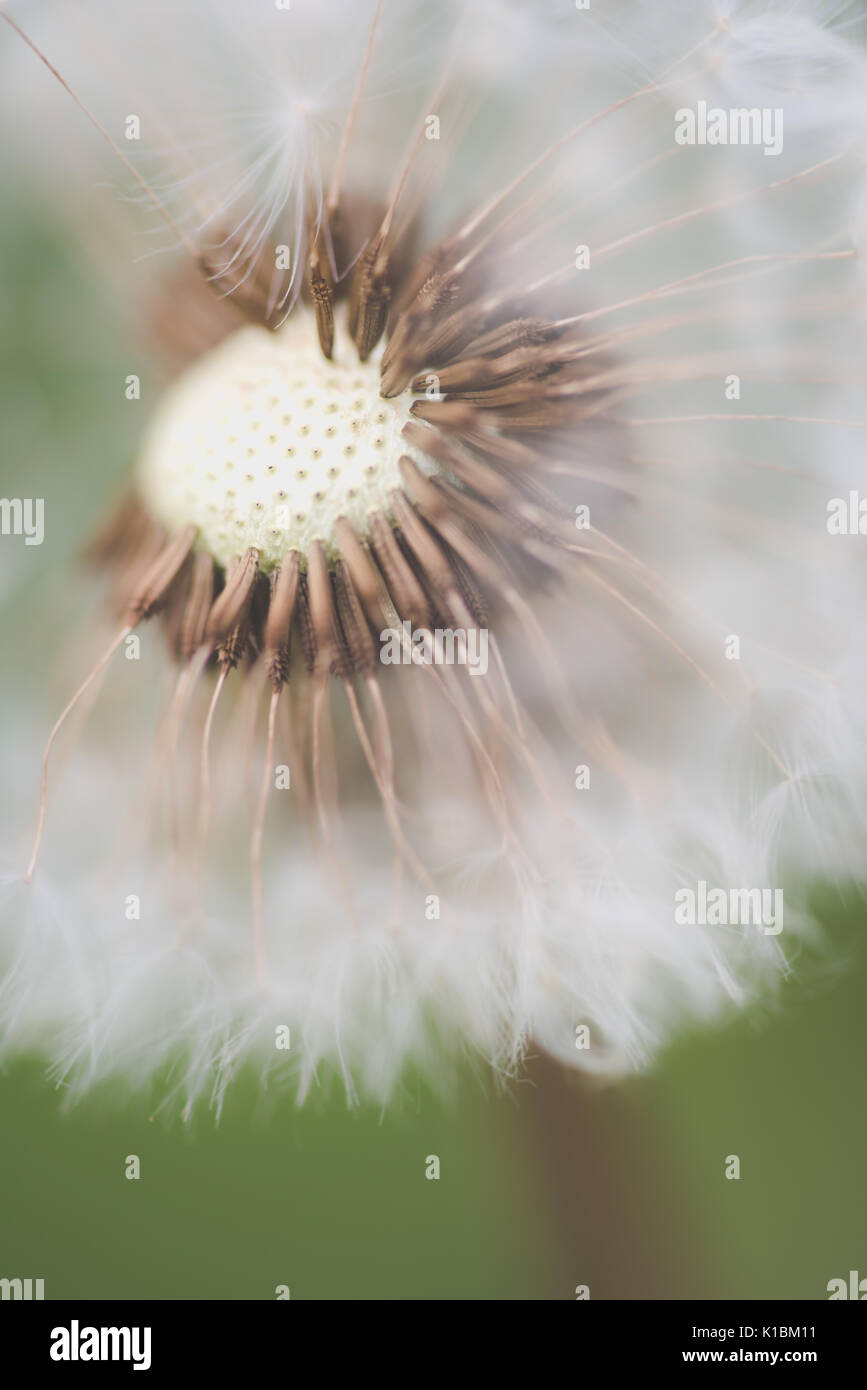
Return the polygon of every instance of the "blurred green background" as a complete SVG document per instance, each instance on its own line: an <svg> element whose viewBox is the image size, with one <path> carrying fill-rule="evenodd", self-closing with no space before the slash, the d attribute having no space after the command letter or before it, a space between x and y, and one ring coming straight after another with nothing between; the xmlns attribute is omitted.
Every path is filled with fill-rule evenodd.
<svg viewBox="0 0 867 1390"><path fill-rule="evenodd" d="M152 1119L149 1098L105 1090L68 1111L37 1060L22 1062L0 1075L0 1276L44 1278L47 1297L268 1299L284 1283L296 1299L571 1299L578 1284L588 1284L592 1298L825 1298L827 1280L867 1266L867 1132L863 1080L867 1035L862 902L829 890L818 901L828 934L823 957L801 961L775 1009L743 1016L724 1028L683 1038L649 1075L600 1089L537 1059L504 1096L470 1073L447 1101L410 1078L390 1111L348 1111L338 1091L299 1110L286 1098L263 1102L249 1077L233 1086L219 1126L202 1110L189 1126ZM130 302L90 268L51 207L9 200L0 219L3 335L0 359L4 444L0 493L26 474L29 495L46 495L67 524L62 544L3 571L3 648L14 648L22 681L39 680L42 643L20 639L38 611L41 637L64 621L55 596L49 615L41 605L53 582L51 570L74 550L93 517L94 499L122 477L144 416L122 399L122 375L151 369ZM123 1160L131 1153L141 1157L141 1180L126 1180ZM728 1182L723 1172L727 1154L740 1156L741 1178ZM440 1158L440 1181L425 1179L426 1157Z"/></svg>
<svg viewBox="0 0 867 1390"><path fill-rule="evenodd" d="M66 1112L37 1064L19 1065L0 1080L4 1138L0 1158L0 1262L3 1274L45 1278L46 1298L270 1299L286 1283L293 1299L571 1299L578 1284L588 1284L591 1298L822 1299L829 1279L867 1268L867 1212L862 1195L867 1152L863 1081L867 1026L863 1006L867 963L856 947L858 904L836 904L829 894L825 914L833 944L849 968L818 990L790 981L778 1013L681 1040L651 1075L600 1090L537 1060L504 1097L469 1076L448 1103L410 1082L389 1112L348 1111L339 1094L298 1111L287 1099L263 1103L251 1078L234 1086L219 1126L203 1110L190 1126L150 1120L147 1101L107 1091ZM726 1155L740 1155L741 1179L724 1178ZM138 1182L123 1176L129 1153L142 1160ZM426 1158L440 1157L440 1180L425 1178Z"/></svg>

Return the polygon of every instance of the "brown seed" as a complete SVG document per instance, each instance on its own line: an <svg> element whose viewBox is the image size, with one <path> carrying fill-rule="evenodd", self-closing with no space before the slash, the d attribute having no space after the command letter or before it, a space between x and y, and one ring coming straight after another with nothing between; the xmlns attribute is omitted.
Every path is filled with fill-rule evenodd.
<svg viewBox="0 0 867 1390"><path fill-rule="evenodd" d="M234 565L227 574L225 586L211 608L206 627L205 638L215 644L235 629L249 608L258 571L259 551L251 547Z"/></svg>
<svg viewBox="0 0 867 1390"><path fill-rule="evenodd" d="M340 633L333 590L323 543L317 540L312 542L308 557L308 597L311 626L315 642L314 675L324 675L333 672L338 664L340 656Z"/></svg>
<svg viewBox="0 0 867 1390"><path fill-rule="evenodd" d="M149 617L163 601L192 549L197 532L196 526L188 526L165 547L143 574L129 608L130 622Z"/></svg>
<svg viewBox="0 0 867 1390"><path fill-rule="evenodd" d="M333 290L327 258L323 253L323 231L321 226L311 238L311 245L308 261L308 288L315 315L318 337L321 350L326 359L330 360L333 354L334 336Z"/></svg>
<svg viewBox="0 0 867 1390"><path fill-rule="evenodd" d="M204 640L207 619L213 599L214 575L214 565L211 556L203 551L194 557L192 577L187 599L179 641L179 648L182 659L189 659L199 648Z"/></svg>
<svg viewBox="0 0 867 1390"><path fill-rule="evenodd" d="M360 539L349 521L344 517L339 517L335 526L335 535L355 589L371 627L375 630L382 630L391 620L390 606L382 578L371 556L369 549Z"/></svg>
<svg viewBox="0 0 867 1390"><path fill-rule="evenodd" d="M343 560L339 559L335 562L334 587L338 615L344 639L347 661L343 674L348 677L356 671L369 672L375 670L378 663L378 650L365 619L361 605L353 586L348 567Z"/></svg>
<svg viewBox="0 0 867 1390"><path fill-rule="evenodd" d="M400 618L411 620L416 627L427 628L431 621L430 603L422 585L402 551L395 533L386 518L379 513L372 513L369 519L372 541L378 562Z"/></svg>
<svg viewBox="0 0 867 1390"><path fill-rule="evenodd" d="M300 557L298 552L293 550L286 555L280 567L271 576L270 601L264 628L264 652L267 672L275 688L279 689L288 677L289 667L289 640L292 621L297 601L300 575Z"/></svg>

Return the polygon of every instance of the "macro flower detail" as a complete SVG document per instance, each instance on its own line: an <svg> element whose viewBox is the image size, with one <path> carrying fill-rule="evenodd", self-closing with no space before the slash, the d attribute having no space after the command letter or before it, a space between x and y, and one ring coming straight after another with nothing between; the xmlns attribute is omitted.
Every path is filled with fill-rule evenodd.
<svg viewBox="0 0 867 1390"><path fill-rule="evenodd" d="M149 322L174 379L149 398L130 477L104 500L86 555L104 582L113 627L53 727L45 753L38 827L27 870L4 877L7 973L0 1000L6 1047L36 1046L72 1088L115 1075L140 1084L161 1076L187 1111L202 1090L219 1106L234 1070L251 1061L306 1093L336 1068L350 1096L390 1097L413 1062L439 1079L455 1056L477 1056L510 1078L533 1047L579 1068L618 1073L646 1065L679 1028L769 996L812 934L809 878L857 872L864 825L863 628L856 603L864 560L825 527L825 501L852 481L859 383L845 363L863 342L863 307L851 234L863 175L843 135L864 73L861 50L803 7L762 6L783 55L757 88L776 124L749 119L766 29L744 7L697 6L683 35L674 7L614 6L646 40L653 76L623 53L615 23L545 5L525 16L509 4L449 7L425 45L425 6L369 5L348 24L337 73L328 74L322 35L348 7L253 17L229 4L185 7L177 51L192 56L197 22L210 37L179 91L153 67L160 29L144 18L121 96L154 140L149 162L125 149L111 93L80 94L75 41L63 60L52 49L52 26L1 12L35 85L57 71L84 137L103 135L172 243L143 270ZM110 823L125 795L111 761L135 762L132 847L118 855L101 832L82 854L57 764L77 725L70 775ZM123 706L104 766L88 712L96 701ZM520 65L561 99L542 110L515 86ZM242 31L245 104L220 84ZM720 107L737 139L710 141L707 111ZM482 62L487 25L502 37L502 64ZM677 137L693 107L704 114L691 141ZM825 64L798 66L815 42Z"/></svg>

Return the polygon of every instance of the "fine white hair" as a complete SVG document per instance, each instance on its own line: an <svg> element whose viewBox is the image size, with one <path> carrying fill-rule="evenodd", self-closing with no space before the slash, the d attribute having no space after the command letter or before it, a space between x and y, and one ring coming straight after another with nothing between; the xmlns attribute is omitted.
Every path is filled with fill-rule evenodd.
<svg viewBox="0 0 867 1390"><path fill-rule="evenodd" d="M151 689L124 673L122 714L83 734L50 803L44 862L33 885L19 874L50 699L28 685L7 696L3 762L16 795L3 814L1 1050L40 1052L72 1092L112 1076L142 1086L159 1077L172 1104L205 1096L219 1108L231 1077L246 1063L302 1098L337 1071L350 1098L389 1099L412 1063L444 1083L454 1062L477 1058L510 1077L533 1046L572 1066L613 1074L647 1066L679 1029L764 1000L819 936L809 897L816 880L858 878L867 841L867 626L863 613L867 532L839 533L828 520L863 484L865 290L856 252L867 214L863 161L865 60L855 7L826 0L613 4L598 13L549 0L531 6L491 0L479 5L384 4L351 153L352 182L386 198L413 128L432 93L458 116L437 157L437 192L425 214L431 234L446 234L458 218L568 132L515 229L515 258L490 270L492 284L541 281L573 260L561 306L604 351L620 422L588 429L564 451L562 495L571 509L590 507L592 556L563 591L531 596L539 640L531 649L517 621L497 634L527 736L507 835L471 780L462 727L400 671L388 696L404 812L442 894L408 886L392 909L392 847L358 750L341 765L341 851L358 906L354 924L298 823L271 814L267 834L268 982L257 990L250 975L241 717L214 739L216 840L205 884L205 921L179 895L170 865L117 825L147 802L150 729L165 671L155 630L144 638ZM111 132L137 111L148 133L134 161L190 236L242 222L250 245L284 225L302 237L304 190L312 179L323 198L375 7L330 0L264 13L232 0L111 6L91 0L67 7L21 3L8 8ZM73 227L76 179L106 179L98 137L9 30L0 35L19 145L10 177L48 188ZM676 142L678 112L698 107L782 111L781 145ZM700 889L782 891L785 922L678 921L676 894ZM162 252L183 254L143 201ZM62 121L63 142L43 150L39 127ZM149 241L120 236L116 256L142 254ZM140 899L141 918L125 918L129 895Z"/></svg>

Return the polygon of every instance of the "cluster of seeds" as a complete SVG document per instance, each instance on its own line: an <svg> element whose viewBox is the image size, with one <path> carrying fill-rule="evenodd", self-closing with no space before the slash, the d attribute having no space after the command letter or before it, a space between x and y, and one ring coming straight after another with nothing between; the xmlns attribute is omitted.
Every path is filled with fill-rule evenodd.
<svg viewBox="0 0 867 1390"><path fill-rule="evenodd" d="M520 296L492 295L471 251L480 219L411 266L382 232L372 236L351 277L340 279L324 253L347 240L347 215L337 210L341 239L322 223L310 231L304 296L287 320L275 324L272 295L257 297L247 282L243 307L253 322L234 332L185 372L161 405L145 445L132 494L95 545L95 552L115 568L117 605L132 623L162 608L174 652L186 661L205 645L226 669L264 659L277 689L299 654L307 671L346 678L378 667L378 634L407 620L415 627L479 625L504 603L517 610L528 587L577 556L574 525L546 477L559 448L585 417L605 409L603 369L572 326L526 315Z"/></svg>
<svg viewBox="0 0 867 1390"><path fill-rule="evenodd" d="M330 557L336 550L335 522L341 516L366 537L370 512L388 510L388 494L401 484L397 461L402 451L417 454L399 440L408 418L411 398L407 392L393 401L380 397L378 363L324 359L318 347L309 309L303 305L275 333L253 324L235 333L185 373L162 403L138 464L138 489L153 519L176 531L190 524L197 528L197 549L206 550L225 571L238 553L255 546L261 571L268 574L293 549L306 555L313 541L322 541Z"/></svg>

